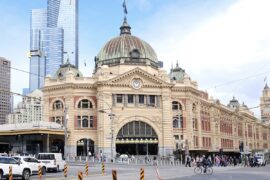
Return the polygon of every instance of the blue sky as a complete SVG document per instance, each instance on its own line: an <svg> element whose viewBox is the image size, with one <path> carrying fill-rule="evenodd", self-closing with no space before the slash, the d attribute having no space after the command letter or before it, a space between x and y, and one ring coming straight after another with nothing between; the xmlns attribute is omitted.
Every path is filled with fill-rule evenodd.
<svg viewBox="0 0 270 180"><path fill-rule="evenodd" d="M172 64L178 60L181 67L185 69L192 79L197 81L201 90L205 90L213 97L219 99L226 105L234 95L242 104L242 100L250 107L258 105L262 90L264 86L264 79L270 69L270 21L270 10L270 1L266 0L126 0L128 8L128 21L132 28L132 34L148 42L155 49L159 59L164 61L164 69L169 70ZM123 19L122 0L79 0L79 45L80 69L85 76L91 76L94 65L94 57L106 42L119 34L119 28ZM0 0L0 56L10 59L13 67L29 71L29 60L27 56L29 45L30 10L34 8L41 8L46 7L46 0ZM22 88L28 87L28 74L12 70L12 82L11 87L13 92L22 92ZM251 77L231 83L226 83L243 78L251 76ZM83 66L85 60L88 66Z"/></svg>

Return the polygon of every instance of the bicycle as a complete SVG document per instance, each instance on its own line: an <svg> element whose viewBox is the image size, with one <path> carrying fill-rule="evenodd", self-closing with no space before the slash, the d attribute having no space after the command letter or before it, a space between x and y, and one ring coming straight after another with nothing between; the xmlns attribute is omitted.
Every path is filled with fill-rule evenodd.
<svg viewBox="0 0 270 180"><path fill-rule="evenodd" d="M208 175L212 175L213 173L213 169L211 167L207 166L204 167L203 165L198 163L196 167L194 169L194 173L197 174L202 174L202 172Z"/></svg>

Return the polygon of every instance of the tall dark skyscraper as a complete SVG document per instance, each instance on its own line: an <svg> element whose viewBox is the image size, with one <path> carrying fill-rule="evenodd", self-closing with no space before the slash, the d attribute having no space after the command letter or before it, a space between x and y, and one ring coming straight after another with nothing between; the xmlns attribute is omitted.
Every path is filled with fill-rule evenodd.
<svg viewBox="0 0 270 180"><path fill-rule="evenodd" d="M11 76L10 69L10 61L9 61L4 58L0 57L0 96L0 124L5 124L6 122L6 118L9 112L10 113L11 111L11 104L10 85L10 80Z"/></svg>
<svg viewBox="0 0 270 180"><path fill-rule="evenodd" d="M44 77L49 74L53 75L63 62L65 52L69 58L70 63L78 67L78 4L78 0L47 0L47 9L36 9L32 10L31 17L31 28L30 61L30 81L29 86L30 92L34 90L43 86L44 82Z"/></svg>

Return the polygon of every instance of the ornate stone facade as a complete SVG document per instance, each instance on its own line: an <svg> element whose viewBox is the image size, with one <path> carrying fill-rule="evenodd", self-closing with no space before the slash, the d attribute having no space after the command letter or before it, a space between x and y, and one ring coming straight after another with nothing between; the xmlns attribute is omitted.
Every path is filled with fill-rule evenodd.
<svg viewBox="0 0 270 180"><path fill-rule="evenodd" d="M112 46L105 45L107 55L105 57L103 48L96 59L96 65L93 77L83 77L74 66L67 64L62 68L66 68L65 74L60 76L46 77L43 90L44 96L44 120L63 123L64 107L68 108L67 112L68 118L67 124L68 132L68 155L86 155L88 151L95 153L102 153L108 157L116 153L172 155L174 149L184 149L188 152L217 152L222 148L224 152L239 152L239 145L243 144L245 151L270 150L270 128L261 122L244 106L233 108L223 105L217 100L210 99L207 93L199 90L196 82L191 80L184 70L177 66L169 76L166 71L156 66L158 62L154 51L142 52L142 48L136 48L142 44L146 45L144 41L140 42L139 38L132 38L126 19L121 29L121 38L116 38L108 42ZM119 48L116 44L127 48ZM112 59L103 59L110 56Z"/></svg>

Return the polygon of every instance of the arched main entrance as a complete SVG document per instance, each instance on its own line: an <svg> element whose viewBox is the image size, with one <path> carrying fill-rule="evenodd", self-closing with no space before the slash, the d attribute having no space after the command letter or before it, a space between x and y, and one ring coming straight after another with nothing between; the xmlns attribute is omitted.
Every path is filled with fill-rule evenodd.
<svg viewBox="0 0 270 180"><path fill-rule="evenodd" d="M152 127L146 123L141 121L133 121L124 125L119 131L116 138L116 152L120 154L139 155L157 155L158 153L158 137L156 133Z"/></svg>
<svg viewBox="0 0 270 180"><path fill-rule="evenodd" d="M88 154L90 151L93 156L94 152L94 141L90 139L84 138L77 141L77 156L88 156Z"/></svg>

